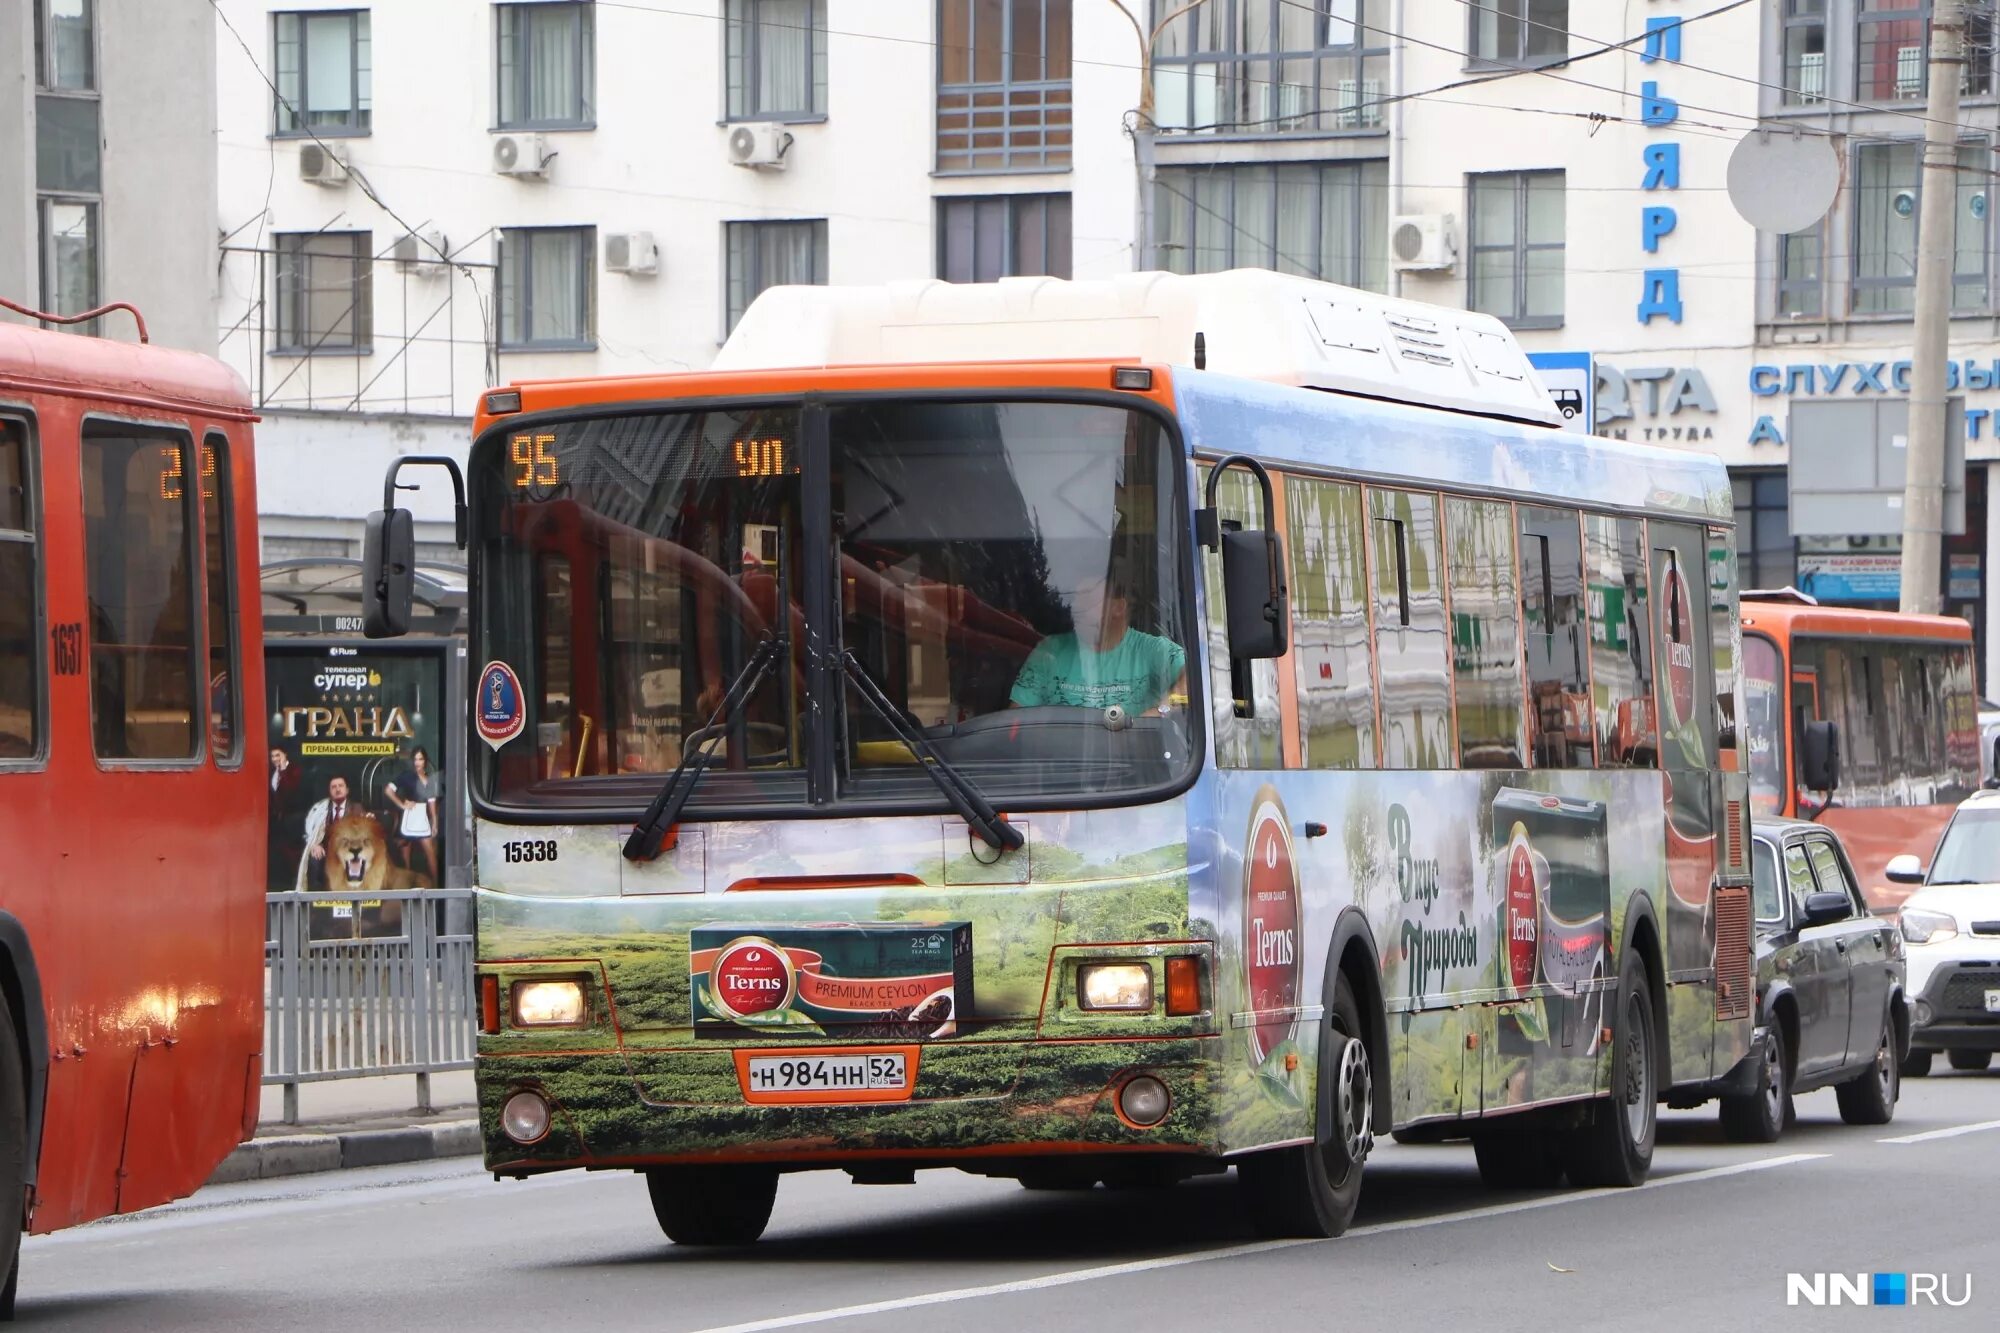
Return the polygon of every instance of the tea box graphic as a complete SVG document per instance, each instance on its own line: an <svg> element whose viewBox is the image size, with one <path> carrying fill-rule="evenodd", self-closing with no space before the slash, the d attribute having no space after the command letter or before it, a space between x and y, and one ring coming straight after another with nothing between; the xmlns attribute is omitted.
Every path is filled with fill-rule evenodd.
<svg viewBox="0 0 2000 1333"><path fill-rule="evenodd" d="M972 927L963 921L934 923L828 923L808 925L717 924L693 928L689 940L690 1001L695 1035L737 1037L752 1033L868 1039L922 1040L956 1035L959 1017L973 1012Z"/></svg>
<svg viewBox="0 0 2000 1333"><path fill-rule="evenodd" d="M1541 987L1540 1015L1517 1014L1500 1028L1504 1050L1510 1036L1590 1052L1597 1046L1602 982L1608 968L1610 912L1607 812L1605 802L1504 787L1495 795L1490 816L1493 844L1500 859L1502 950L1498 951L1503 990L1526 996Z"/></svg>
<svg viewBox="0 0 2000 1333"><path fill-rule="evenodd" d="M1285 813L1275 791L1266 788L1253 810L1246 847L1244 951L1250 1010L1265 1017L1248 1030L1252 1063L1262 1066L1277 1046L1293 1037L1301 987L1300 912L1290 833Z"/></svg>

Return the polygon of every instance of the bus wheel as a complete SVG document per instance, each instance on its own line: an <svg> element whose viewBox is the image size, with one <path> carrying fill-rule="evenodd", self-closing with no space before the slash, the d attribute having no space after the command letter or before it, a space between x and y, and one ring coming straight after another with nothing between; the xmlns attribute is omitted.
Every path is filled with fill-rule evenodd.
<svg viewBox="0 0 2000 1333"><path fill-rule="evenodd" d="M1490 1189L1547 1189L1560 1184L1564 1168L1562 1138L1558 1135L1545 1132L1520 1132L1491 1131L1473 1134L1472 1141L1482 1183Z"/></svg>
<svg viewBox="0 0 2000 1333"><path fill-rule="evenodd" d="M1619 978L1610 1093L1594 1106L1589 1123L1567 1135L1566 1165L1572 1184L1579 1187L1612 1186L1626 1187L1641 1184L1649 1171L1654 1149L1657 1108L1657 1088L1654 1059L1657 1038L1646 965L1636 950L1628 947Z"/></svg>
<svg viewBox="0 0 2000 1333"><path fill-rule="evenodd" d="M774 1204L778 1173L774 1168L730 1165L699 1165L650 1168L645 1173L655 1215L664 1233L675 1243L689 1245L742 1245L757 1241L767 1226Z"/></svg>
<svg viewBox="0 0 2000 1333"><path fill-rule="evenodd" d="M14 1316L25 1203L27 1121L25 1069L5 995L0 993L0 1265L4 1265L5 1281L0 1286L0 1320L12 1320Z"/></svg>
<svg viewBox="0 0 2000 1333"><path fill-rule="evenodd" d="M1332 1000L1320 1031L1317 1070L1317 1142L1252 1153L1237 1162L1239 1188L1253 1229L1265 1237L1331 1238L1342 1234L1352 1221L1359 1200L1366 1156L1372 1145L1372 1069L1359 1008L1346 975L1337 972Z"/></svg>
<svg viewBox="0 0 2000 1333"><path fill-rule="evenodd" d="M1786 1126L1791 1108L1791 1091L1788 1083L1787 1060L1783 1024L1774 1021L1770 1028L1756 1090L1746 1095L1722 1097L1720 1104L1720 1121L1726 1136L1737 1142L1770 1143L1777 1141Z"/></svg>

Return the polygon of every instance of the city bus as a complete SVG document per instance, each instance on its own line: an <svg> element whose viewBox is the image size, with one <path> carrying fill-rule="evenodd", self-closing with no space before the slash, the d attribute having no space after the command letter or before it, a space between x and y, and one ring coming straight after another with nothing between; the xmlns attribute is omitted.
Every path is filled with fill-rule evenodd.
<svg viewBox="0 0 2000 1333"><path fill-rule="evenodd" d="M251 407L241 381L219 363L197 354L0 323L0 841L9 851L0 901L0 1200L0 1257L9 1266L3 1301L11 1309L20 1238L191 1194L257 1122L260 1074L264 782L261 656L257 603Z"/></svg>
<svg viewBox="0 0 2000 1333"><path fill-rule="evenodd" d="M1651 1166L1657 1102L1701 1100L1754 1072L1745 778L1737 763L1737 599L1705 573L1733 553L1728 476L1710 456L1571 435L1500 322L1269 273L764 292L708 372L516 383L484 393L465 477L481 1037L476 1071L487 1166L505 1178L579 1167L641 1171L662 1230L681 1244L745 1244L763 1232L782 1173L835 1168L866 1184L947 1166L1047 1189L1154 1186L1233 1168L1252 1223L1266 1235L1335 1236L1350 1222L1374 1138L1470 1138L1491 1184L1635 1185ZM393 469L367 539L368 632L401 631L412 524Z"/></svg>
<svg viewBox="0 0 2000 1333"><path fill-rule="evenodd" d="M1742 601L1745 738L1753 815L1811 818L1835 830L1845 845L1870 904L1877 912L1892 912L1912 890L1887 878L1886 863L1901 852L1934 846L1956 805L1981 785L1981 772L1971 626L1959 618L1819 606L1801 594L1778 591L1746 595ZM1829 771L1813 773L1806 752L1815 745L1834 756Z"/></svg>

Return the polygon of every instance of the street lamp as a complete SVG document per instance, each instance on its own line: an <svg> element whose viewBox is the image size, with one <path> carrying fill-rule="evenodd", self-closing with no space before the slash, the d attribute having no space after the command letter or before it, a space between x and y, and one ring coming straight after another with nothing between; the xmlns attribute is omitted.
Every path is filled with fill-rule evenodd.
<svg viewBox="0 0 2000 1333"><path fill-rule="evenodd" d="M1123 0L1110 1L1131 24L1140 45L1141 93L1133 131L1138 180L1136 269L1144 272L1158 267L1154 217L1155 147L1157 128L1154 118L1153 50L1161 34L1175 21L1209 0L1192 0L1172 10L1155 25L1149 34Z"/></svg>

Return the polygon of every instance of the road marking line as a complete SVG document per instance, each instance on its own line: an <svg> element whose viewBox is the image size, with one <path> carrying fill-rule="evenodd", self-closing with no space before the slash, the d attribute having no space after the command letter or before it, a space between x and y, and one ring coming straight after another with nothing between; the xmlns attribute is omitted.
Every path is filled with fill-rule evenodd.
<svg viewBox="0 0 2000 1333"><path fill-rule="evenodd" d="M1287 1239L1247 1243L1199 1252L1062 1272L1037 1277L776 1317L704 1329L699 1333L755 1333L987 1297L1039 1290L1329 1242L1315 1239ZM1473 1209L1434 1217L1412 1218L1351 1228L1346 1237L1375 1235L1488 1218L1585 1201L1606 1196L1631 1194L1678 1184L1698 1182L1822 1159L1830 1153L1795 1153L1655 1179L1635 1190L1598 1190L1576 1191Z"/></svg>
<svg viewBox="0 0 2000 1333"><path fill-rule="evenodd" d="M1957 1126L1902 1136L1879 1139L1879 1143L1908 1144L1953 1137L1987 1130L2000 1129L2000 1119Z"/></svg>

